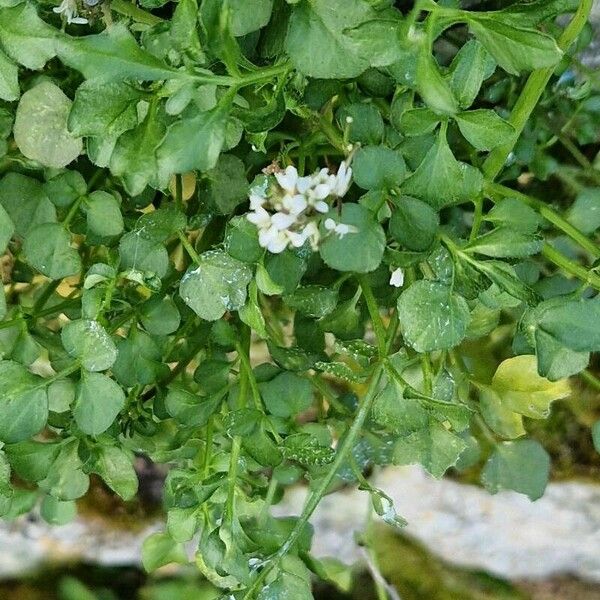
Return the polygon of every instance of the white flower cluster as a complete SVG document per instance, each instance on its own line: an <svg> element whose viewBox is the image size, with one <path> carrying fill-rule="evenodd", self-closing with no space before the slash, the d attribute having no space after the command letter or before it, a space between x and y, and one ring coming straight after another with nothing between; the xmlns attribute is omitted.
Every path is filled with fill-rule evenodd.
<svg viewBox="0 0 600 600"><path fill-rule="evenodd" d="M53 7L53 12L63 15L66 20L68 24L77 24L82 25L88 23L88 19L78 16L78 8L77 4L75 0L62 0L61 4L57 7Z"/></svg>
<svg viewBox="0 0 600 600"><path fill-rule="evenodd" d="M250 192L250 207L252 212L247 214L247 219L259 229L259 244L272 253L281 253L288 247L301 247L308 241L313 249L317 249L321 236L319 225L322 216L330 211L330 205L326 199L344 196L349 188L353 170L343 162L334 176L325 168L311 175L300 177L295 166L289 166L283 171L275 173L276 184L271 186L255 187ZM356 228L350 225L338 223L332 218L327 218L324 223L325 229L342 237L346 234L356 232Z"/></svg>

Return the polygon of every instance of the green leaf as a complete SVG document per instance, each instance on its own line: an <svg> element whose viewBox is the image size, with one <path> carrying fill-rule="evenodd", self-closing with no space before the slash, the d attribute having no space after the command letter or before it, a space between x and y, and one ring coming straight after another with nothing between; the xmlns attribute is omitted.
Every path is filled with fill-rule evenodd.
<svg viewBox="0 0 600 600"><path fill-rule="evenodd" d="M243 306L246 300L247 292L246 288L252 277L252 272L247 265L231 257L221 250L214 250L203 253L200 257L200 263L194 268L190 268L183 277L180 284L179 292L184 301L201 318L211 321L219 320L229 310L237 310Z"/></svg>
<svg viewBox="0 0 600 600"><path fill-rule="evenodd" d="M46 495L43 500L40 509L40 513L43 519L48 523L52 525L63 525L70 522L76 517L77 509L75 502L71 500L67 501L62 501L57 499L51 495Z"/></svg>
<svg viewBox="0 0 600 600"><path fill-rule="evenodd" d="M47 389L48 401L50 410L58 413L68 411L74 399L75 393L75 387L73 381L70 379L60 379L50 384Z"/></svg>
<svg viewBox="0 0 600 600"><path fill-rule="evenodd" d="M118 382L125 387L132 387L136 385L148 385L154 383L169 374L169 367L162 362L162 353L157 343L145 332L132 328L127 339L119 339L117 346L117 357L112 367L113 374Z"/></svg>
<svg viewBox="0 0 600 600"><path fill-rule="evenodd" d="M260 247L258 239L258 229L243 216L237 216L228 221L224 242L224 246L229 255L238 260L250 263L255 263L261 258L264 253L264 249ZM262 266L263 275L268 276ZM258 280L259 276L257 270L257 283L261 286Z"/></svg>
<svg viewBox="0 0 600 600"><path fill-rule="evenodd" d="M179 327L181 321L181 317L178 309L173 300L169 298L152 297L140 307L140 317L143 327L152 335L162 336L170 334L176 331Z"/></svg>
<svg viewBox="0 0 600 600"><path fill-rule="evenodd" d="M311 592L311 586L306 580L293 573L282 571L275 580L262 588L257 597L257 600L287 600L292 598L295 600L315 600Z"/></svg>
<svg viewBox="0 0 600 600"><path fill-rule="evenodd" d="M61 337L64 348L71 356L80 360L83 367L89 371L102 371L111 367L117 358L117 349L110 336L99 322L93 320L81 319L69 322L61 331Z"/></svg>
<svg viewBox="0 0 600 600"><path fill-rule="evenodd" d="M535 332L535 349L538 362L538 373L551 381L555 381L566 378L581 372L588 366L590 359L590 353L583 351L575 351L562 345L555 337L538 328Z"/></svg>
<svg viewBox="0 0 600 600"><path fill-rule="evenodd" d="M520 232L531 234L535 233L541 225L542 220L535 210L516 198L507 198L494 205L484 218L488 221L493 223L497 226L504 226Z"/></svg>
<svg viewBox="0 0 600 600"><path fill-rule="evenodd" d="M453 292L452 288L442 283L422 280L415 283L402 293L398 300L398 313L403 334L407 343L419 352L426 352L434 350L449 349L459 344L465 336L470 317L469 309L465 299Z"/></svg>
<svg viewBox="0 0 600 600"><path fill-rule="evenodd" d="M32 3L24 3L10 8L0 8L0 41L5 51L11 58L27 68L33 70L39 70L43 68L47 61L55 56L55 41L61 33L40 19Z"/></svg>
<svg viewBox="0 0 600 600"><path fill-rule="evenodd" d="M116 236L123 232L124 224L120 206L115 196L102 190L98 190L90 194L86 200L86 214L88 231L100 237L105 237Z"/></svg>
<svg viewBox="0 0 600 600"><path fill-rule="evenodd" d="M39 487L59 500L66 501L74 500L84 495L87 491L89 487L89 476L82 471L83 464L79 456L79 440L75 439L70 441L62 442L59 452L46 474L47 476L38 483Z"/></svg>
<svg viewBox="0 0 600 600"><path fill-rule="evenodd" d="M364 55L362 45L346 32L372 19L375 14L367 2L360 0L306 0L295 5L286 38L286 50L296 68L306 76L325 79L340 79L356 77L369 67L369 57Z"/></svg>
<svg viewBox="0 0 600 600"><path fill-rule="evenodd" d="M0 99L10 102L18 99L20 95L20 89L18 79L18 68L0 49Z"/></svg>
<svg viewBox="0 0 600 600"><path fill-rule="evenodd" d="M299 414L310 408L314 400L311 382L293 373L288 372L284 372L267 382L258 385L266 407L270 414L281 417L288 418Z"/></svg>
<svg viewBox="0 0 600 600"><path fill-rule="evenodd" d="M82 371L81 379L77 386L75 403L73 413L76 423L83 432L89 435L97 436L108 429L125 405L125 394L119 385L108 376L98 373Z"/></svg>
<svg viewBox="0 0 600 600"><path fill-rule="evenodd" d="M376 145L381 142L384 134L384 123L380 112L373 104L359 103L353 103L341 107L337 114L338 120L342 129L348 128L348 140L351 142L357 142L364 145Z"/></svg>
<svg viewBox="0 0 600 600"><path fill-rule="evenodd" d="M0 202L8 214L14 225L16 233L20 236L25 236L29 230L40 224L56 221L56 209L45 193L42 185L36 180L17 173L12 172L5 175L0 182Z"/></svg>
<svg viewBox="0 0 600 600"><path fill-rule="evenodd" d="M537 326L558 340L565 346L579 352L594 352L600 350L600 302L596 299L584 299L577 301L568 301L543 307L541 314L537 320Z"/></svg>
<svg viewBox="0 0 600 600"><path fill-rule="evenodd" d="M584 233L590 234L596 231L600 226L600 188L595 187L593 188L585 188L579 192L574 202L568 212L568 221Z"/></svg>
<svg viewBox="0 0 600 600"><path fill-rule="evenodd" d="M481 479L484 486L490 493L494 494L502 490L513 490L526 495L533 501L539 498L543 495L549 478L550 458L539 442L532 440L522 440L513 442L505 442L498 445L482 471Z"/></svg>
<svg viewBox="0 0 600 600"><path fill-rule="evenodd" d="M525 435L526 431L523 424L523 416L511 410L504 405L501 397L490 386L482 386L479 393L480 409L481 413L485 421L493 431L503 438L514 439Z"/></svg>
<svg viewBox="0 0 600 600"><path fill-rule="evenodd" d="M234 36L239 37L258 30L267 25L270 19L273 6L273 0L230 0L228 4L229 11L231 32Z"/></svg>
<svg viewBox="0 0 600 600"><path fill-rule="evenodd" d="M179 387L170 387L165 401L165 405L168 412L174 419L182 425L189 427L201 427L205 425L212 414L216 412L221 404L223 399L223 394L217 394L208 397L198 395Z"/></svg>
<svg viewBox="0 0 600 600"><path fill-rule="evenodd" d="M130 500L136 495L138 487L138 479L132 463L132 458L131 454L121 449L114 446L101 446L99 454L94 464L94 469L111 489L116 493L124 500Z"/></svg>
<svg viewBox="0 0 600 600"><path fill-rule="evenodd" d="M122 236L119 243L119 254L122 268L135 270L153 274L160 278L164 277L167 273L169 266L169 256L167 251L163 244L158 243L143 236L141 230L135 230Z"/></svg>
<svg viewBox="0 0 600 600"><path fill-rule="evenodd" d="M315 318L320 318L330 313L336 307L338 298L338 290L316 285L300 286L290 295L284 296L284 302L291 308L305 315Z"/></svg>
<svg viewBox="0 0 600 600"><path fill-rule="evenodd" d="M110 159L110 169L113 174L122 178L124 186L128 193L134 196L142 193L147 186L160 187L160 183L158 174L159 164L157 156L157 149L164 138L166 130L166 126L164 113L156 105L152 105L143 121L133 129L127 131L119 137Z"/></svg>
<svg viewBox="0 0 600 600"><path fill-rule="evenodd" d="M439 223L438 214L427 204L420 200L406 196L395 199L389 226L389 232L394 239L410 250L417 251L424 251L431 247L436 236Z"/></svg>
<svg viewBox="0 0 600 600"><path fill-rule="evenodd" d="M188 558L183 544L175 542L167 533L154 533L144 540L142 548L142 562L144 569L149 572L167 564L173 563L188 564Z"/></svg>
<svg viewBox="0 0 600 600"><path fill-rule="evenodd" d="M458 112L459 108L457 101L448 82L442 76L436 61L430 52L428 45L422 42L420 48L417 60L416 83L417 90L423 100L434 113L442 115L453 115Z"/></svg>
<svg viewBox="0 0 600 600"><path fill-rule="evenodd" d="M157 151L161 179L165 181L174 173L183 173L197 169L203 172L207 171L215 167L226 138L226 128L229 110L229 103L222 103L210 111L198 112L194 111L191 116L186 116L172 124L168 129L165 137Z"/></svg>
<svg viewBox="0 0 600 600"><path fill-rule="evenodd" d="M424 159L413 174L405 181L402 189L405 194L416 197L425 201L437 210L449 205L463 203L474 199L480 193L483 183L483 178L480 172L473 166L457 161L447 143L445 134L442 130L438 135L436 143L430 148Z"/></svg>
<svg viewBox="0 0 600 600"><path fill-rule="evenodd" d="M138 123L136 104L142 97L140 91L123 82L106 82L94 79L83 82L77 89L68 120L69 131L76 136L88 136L117 137L126 131L135 127Z"/></svg>
<svg viewBox="0 0 600 600"><path fill-rule="evenodd" d="M404 437L397 440L394 446L393 456L394 464L409 464L420 463L433 477L441 478L447 469L455 465L462 452L466 449L466 445L462 438L445 429L443 425L434 420L430 420L429 426L418 430Z"/></svg>
<svg viewBox="0 0 600 600"><path fill-rule="evenodd" d="M328 266L339 271L351 271L361 273L367 273L375 270L381 262L385 246L385 234L382 228L368 209L356 204L344 204L340 214L336 211L330 211L327 216L336 222L352 226L358 230L340 237L336 232L329 232L322 227L322 235L326 235L321 244L320 249L321 257Z"/></svg>
<svg viewBox="0 0 600 600"><path fill-rule="evenodd" d="M518 26L511 24L510 20L494 16L469 12L466 17L471 31L484 46L502 68L509 73L516 75L520 72L555 66L561 59L562 53L554 38L537 30Z"/></svg>
<svg viewBox="0 0 600 600"><path fill-rule="evenodd" d="M14 234L15 228L11 218L4 207L0 203L0 254L4 253L13 234Z"/></svg>
<svg viewBox="0 0 600 600"><path fill-rule="evenodd" d="M515 133L515 129L511 124L500 117L495 111L487 109L479 109L459 113L454 117L460 130L463 135L473 146L479 150L490 150L511 140Z"/></svg>
<svg viewBox="0 0 600 600"><path fill-rule="evenodd" d="M223 154L219 156L215 167L206 173L201 191L203 195L203 199L211 210L223 214L231 214L240 203L248 199L248 182L246 178L246 168L242 160L233 155Z"/></svg>
<svg viewBox="0 0 600 600"><path fill-rule="evenodd" d="M63 171L44 183L43 189L54 205L58 207L68 207L75 201L86 194L87 188L86 182L82 175L77 171Z"/></svg>
<svg viewBox="0 0 600 600"><path fill-rule="evenodd" d="M538 237L509 226L503 226L495 229L477 238L466 247L465 251L481 254L492 257L510 257L521 258L533 255L540 252L544 242Z"/></svg>
<svg viewBox="0 0 600 600"><path fill-rule="evenodd" d="M596 421L592 427L592 437L595 450L600 453L600 421Z"/></svg>
<svg viewBox="0 0 600 600"><path fill-rule="evenodd" d="M43 380L29 372L24 366L12 361L0 361L0 407L2 411L2 419L0 419L0 440L9 444L23 441L38 433L45 426L48 415L48 402Z"/></svg>
<svg viewBox="0 0 600 600"><path fill-rule="evenodd" d="M44 223L33 228L26 235L23 246L24 256L30 265L51 279L55 280L79 273L82 267L79 253L71 245L71 236L60 223Z"/></svg>
<svg viewBox="0 0 600 600"><path fill-rule="evenodd" d="M251 280L248 290L248 297L245 305L240 308L238 314L241 321L250 327L250 329L256 332L259 337L266 339L269 337L266 327L266 322L258 301L258 288L255 280Z"/></svg>
<svg viewBox="0 0 600 600"><path fill-rule="evenodd" d="M392 12L386 12L382 18L376 17L362 23L354 28L345 30L345 35L356 44L358 56L368 61L369 67L385 67L402 60L405 56L405 52L401 44L400 34L401 28L400 14L396 11Z"/></svg>
<svg viewBox="0 0 600 600"><path fill-rule="evenodd" d="M68 66L81 72L86 79L94 79L98 82L122 81L128 79L152 81L187 76L182 72L178 72L139 47L134 38L122 21L108 28L100 34L81 37L65 37L58 40L56 47L59 58Z"/></svg>
<svg viewBox="0 0 600 600"><path fill-rule="evenodd" d="M35 482L42 480L47 476L49 471L59 452L59 443L45 443L32 440L28 440L19 443L11 444L5 447L6 452L9 457L11 466L18 476L26 481Z"/></svg>
<svg viewBox="0 0 600 600"><path fill-rule="evenodd" d="M462 46L454 58L450 67L450 86L461 108L465 109L471 106L475 100L484 81L491 76L496 67L495 61L479 41L472 39Z"/></svg>
<svg viewBox="0 0 600 600"><path fill-rule="evenodd" d="M284 441L283 448L283 455L286 459L295 461L307 466L320 466L331 463L335 456L335 451L329 446L321 445L316 437L306 433L298 433L287 436Z"/></svg>
<svg viewBox="0 0 600 600"><path fill-rule="evenodd" d="M420 107L407 110L402 113L400 123L398 124L400 132L407 136L420 136L434 131L440 122L440 117L430 109L425 107Z"/></svg>
<svg viewBox="0 0 600 600"><path fill-rule="evenodd" d="M369 190L374 189L389 189L400 185L404 179L406 169L403 157L400 153L384 146L371 146L359 149L354 159L353 166L353 176L354 180L359 187Z"/></svg>
<svg viewBox="0 0 600 600"><path fill-rule="evenodd" d="M44 166L58 168L64 167L76 159L84 148L81 139L73 137L68 131L67 122L72 103L59 87L49 81L43 81L25 92L20 99L15 118L14 131L15 142L24 156L39 163Z"/></svg>

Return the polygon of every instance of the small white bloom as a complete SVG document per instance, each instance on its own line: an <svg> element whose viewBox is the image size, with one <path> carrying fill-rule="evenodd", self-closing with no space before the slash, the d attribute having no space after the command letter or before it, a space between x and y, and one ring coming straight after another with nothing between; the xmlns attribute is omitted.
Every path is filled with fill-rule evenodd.
<svg viewBox="0 0 600 600"><path fill-rule="evenodd" d="M81 25L89 23L87 19L83 17L79 17L77 10L78 10L76 2L73 0L62 0L61 4L57 7L53 7L53 12L58 14L62 14L65 18L68 24L79 24Z"/></svg>
<svg viewBox="0 0 600 600"><path fill-rule="evenodd" d="M267 245L267 249L269 252L277 254L282 252L287 248L288 242L286 235L282 232L278 232L280 233L270 241Z"/></svg>
<svg viewBox="0 0 600 600"><path fill-rule="evenodd" d="M318 244L320 240L320 233L316 222L312 221L303 228L302 234L305 238L310 241L312 249L316 251L318 248Z"/></svg>
<svg viewBox="0 0 600 600"><path fill-rule="evenodd" d="M298 215L304 211L307 207L308 203L304 195L300 194L297 194L293 196L286 195L282 202L283 208L293 215Z"/></svg>
<svg viewBox="0 0 600 600"><path fill-rule="evenodd" d="M348 124L352 124L354 120L353 117L349 116L346 116L345 121Z"/></svg>
<svg viewBox="0 0 600 600"><path fill-rule="evenodd" d="M347 192L350 186L350 182L352 177L352 169L343 161L340 166L337 174L335 177L335 183L331 187L332 194L340 197L344 196Z"/></svg>
<svg viewBox="0 0 600 600"><path fill-rule="evenodd" d="M314 205L315 210L319 212L324 214L328 212L329 210L329 206L326 202L322 201L317 201Z"/></svg>
<svg viewBox="0 0 600 600"><path fill-rule="evenodd" d="M321 183L317 185L312 189L308 192L311 198L318 200L323 200L328 197L331 193L331 189L328 183Z"/></svg>
<svg viewBox="0 0 600 600"><path fill-rule="evenodd" d="M276 173L275 177L281 188L290 193L294 195L296 186L298 179L298 174L297 169L293 166L287 166L284 172Z"/></svg>
<svg viewBox="0 0 600 600"><path fill-rule="evenodd" d="M271 225L271 215L261 206L256 208L255 212L251 212L246 215L247 220L255 225L260 229L268 229Z"/></svg>
<svg viewBox="0 0 600 600"><path fill-rule="evenodd" d="M396 268L392 273L390 279L390 285L397 287L402 287L404 282L404 272L402 268Z"/></svg>
<svg viewBox="0 0 600 600"><path fill-rule="evenodd" d="M266 201L266 197L257 192L253 190L250 194L249 198L250 202L250 207L253 211L263 207Z"/></svg>
<svg viewBox="0 0 600 600"><path fill-rule="evenodd" d="M335 232L339 237L341 239L346 235L350 233L355 233L359 231L355 226L341 223L336 223L332 218L327 218L324 223L324 227L329 231Z"/></svg>
<svg viewBox="0 0 600 600"><path fill-rule="evenodd" d="M288 214L280 212L278 212L271 216L271 222L273 227L280 231L286 230L294 223L296 219L295 215Z"/></svg>
<svg viewBox="0 0 600 600"><path fill-rule="evenodd" d="M302 177L299 177L296 184L297 191L301 194L305 194L308 190L313 184L313 178L310 176L306 176Z"/></svg>

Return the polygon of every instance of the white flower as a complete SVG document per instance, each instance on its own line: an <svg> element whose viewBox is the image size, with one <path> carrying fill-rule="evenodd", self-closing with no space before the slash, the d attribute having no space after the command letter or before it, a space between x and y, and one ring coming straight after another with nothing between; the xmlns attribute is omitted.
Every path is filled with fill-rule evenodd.
<svg viewBox="0 0 600 600"><path fill-rule="evenodd" d="M253 213L252 211L246 215L247 220L255 225L260 229L268 229L271 225L271 216L262 206L258 206Z"/></svg>
<svg viewBox="0 0 600 600"><path fill-rule="evenodd" d="M271 216L271 222L273 227L280 231L284 231L288 229L296 220L296 216L291 214L281 213L283 212L278 212Z"/></svg>
<svg viewBox="0 0 600 600"><path fill-rule="evenodd" d="M327 218L324 223L324 227L328 230L337 233L340 239L349 233L355 233L359 230L354 226L346 224L341 223L337 223L331 218Z"/></svg>
<svg viewBox="0 0 600 600"><path fill-rule="evenodd" d="M404 282L404 272L402 268L396 268L392 273L390 279L390 285L397 287L402 287Z"/></svg>
<svg viewBox="0 0 600 600"><path fill-rule="evenodd" d="M75 0L62 0L61 4L57 7L52 8L54 13L61 14L65 17L68 24L79 24L81 25L89 23L87 19L83 17L79 17L77 11L78 9Z"/></svg>
<svg viewBox="0 0 600 600"><path fill-rule="evenodd" d="M336 176L332 176L332 180L330 182L331 193L336 196L343 197L347 192L350 186L352 175L352 169L343 162L342 162L339 168Z"/></svg>
<svg viewBox="0 0 600 600"><path fill-rule="evenodd" d="M329 206L326 202L322 201L317 201L314 205L315 210L323 214L328 212L329 210Z"/></svg>
<svg viewBox="0 0 600 600"><path fill-rule="evenodd" d="M297 194L293 196L286 195L283 199L282 203L282 207L290 213L294 215L298 215L304 211L307 207L308 203L304 195L301 194Z"/></svg>
<svg viewBox="0 0 600 600"><path fill-rule="evenodd" d="M265 248L272 253L280 253L284 251L287 246L288 240L284 232L278 230L273 226L268 229L261 230L259 233L259 245Z"/></svg>
<svg viewBox="0 0 600 600"><path fill-rule="evenodd" d="M282 189L289 193L293 195L296 189L296 185L298 181L298 174L297 169L293 166L287 166L284 172L276 173L275 177Z"/></svg>
<svg viewBox="0 0 600 600"><path fill-rule="evenodd" d="M249 197L250 203L250 207L252 210L256 210L259 208L263 207L267 199L266 196L262 195L256 191L252 190Z"/></svg>

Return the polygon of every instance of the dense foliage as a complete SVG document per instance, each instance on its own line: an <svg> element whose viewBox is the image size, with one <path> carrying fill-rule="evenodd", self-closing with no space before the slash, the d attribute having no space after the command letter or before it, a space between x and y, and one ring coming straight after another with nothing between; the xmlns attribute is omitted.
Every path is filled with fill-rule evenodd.
<svg viewBox="0 0 600 600"><path fill-rule="evenodd" d="M387 522L403 526L386 494L369 484L368 472L382 465L420 463L436 478L450 469L481 469L481 483L491 492L510 488L538 499L546 486L551 460L542 445L526 437L528 420L547 417L552 402L570 395L569 377L579 374L592 386L600 383L587 368L591 353L600 350L600 276L592 266L600 257L595 235L600 223L600 176L581 145L594 149L600 116L594 81L574 56L590 40L586 21L592 0L538 0L501 7L460 7L456 0L407 3L385 0L140 0L140 6L123 0L43 2L0 0L0 249L4 254L0 317L0 513L11 519L39 505L43 518L58 524L73 518L94 474L126 501L136 495L135 455L171 466L165 485L166 529L145 541L145 568L189 560L185 543L196 538L195 564L229 599L311 598L310 574L345 585L342 566L312 557L309 518L325 493L342 485L357 485L371 496L374 511ZM310 487L303 515L283 518L270 514L286 486L303 481Z"/></svg>

